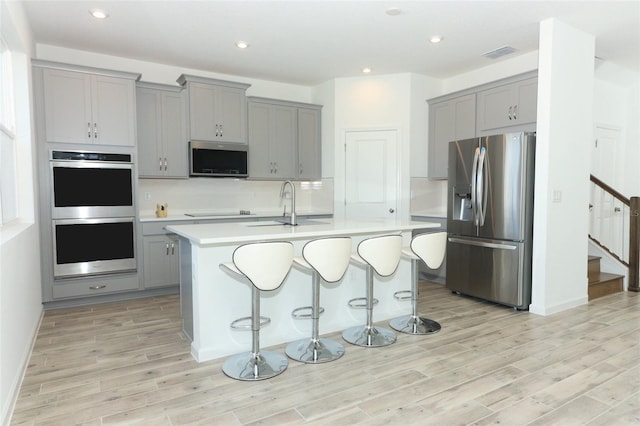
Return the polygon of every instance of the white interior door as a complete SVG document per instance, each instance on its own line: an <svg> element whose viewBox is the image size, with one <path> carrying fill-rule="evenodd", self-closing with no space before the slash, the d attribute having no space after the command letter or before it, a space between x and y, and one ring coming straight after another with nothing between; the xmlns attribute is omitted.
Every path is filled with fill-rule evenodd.
<svg viewBox="0 0 640 426"><path fill-rule="evenodd" d="M617 151L620 134L620 130L606 127L596 126L594 134L595 138L592 153L592 168L591 173L602 181L616 189L620 189L620 183L618 171L620 168L617 163Z"/></svg>
<svg viewBox="0 0 640 426"><path fill-rule="evenodd" d="M385 130L383 131L351 131L346 133L345 142L345 214L347 218L395 218L397 214L398 168L397 159L397 130Z"/></svg>

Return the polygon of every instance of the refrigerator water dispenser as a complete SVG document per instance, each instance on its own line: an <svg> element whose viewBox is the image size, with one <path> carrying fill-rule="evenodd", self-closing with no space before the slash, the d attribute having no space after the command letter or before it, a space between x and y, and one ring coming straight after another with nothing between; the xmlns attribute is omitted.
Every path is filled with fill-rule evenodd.
<svg viewBox="0 0 640 426"><path fill-rule="evenodd" d="M470 188L466 186L462 188L454 187L453 207L452 211L454 214L452 219L460 221L473 221L473 212L471 200L471 195Z"/></svg>

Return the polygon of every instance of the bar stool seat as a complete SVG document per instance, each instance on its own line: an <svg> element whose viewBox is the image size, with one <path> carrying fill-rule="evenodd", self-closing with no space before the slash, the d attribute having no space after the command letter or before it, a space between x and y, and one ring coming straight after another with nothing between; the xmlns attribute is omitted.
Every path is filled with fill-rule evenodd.
<svg viewBox="0 0 640 426"><path fill-rule="evenodd" d="M292 342L284 349L289 358L306 363L322 363L336 360L344 354L345 350L343 345L333 339L319 338L319 316L323 311L319 304L321 279L329 283L334 283L340 281L344 275L350 262L351 246L351 239L347 237L335 237L318 239L310 241L303 246L302 257L294 257L294 265L313 274L312 285L312 306L295 309L292 314L295 318L306 317L298 314L301 310L310 309L311 313L307 315L312 321L312 333L311 338L303 339Z"/></svg>
<svg viewBox="0 0 640 426"><path fill-rule="evenodd" d="M357 253L351 256L353 262L366 268L366 278L367 284L365 302L364 306L367 311L366 325L351 327L343 332L343 339L352 344L367 347L377 347L389 345L396 341L396 336L394 332L385 328L373 326L372 316L374 303L373 290L374 272L383 277L392 275L397 269L401 255L402 239L401 235L386 235L366 239L358 244ZM353 307L354 298L348 303Z"/></svg>
<svg viewBox="0 0 640 426"><path fill-rule="evenodd" d="M432 334L440 331L441 326L438 322L424 317L420 317L418 313L418 263L421 258L429 268L436 269L441 266L445 256L447 232L419 234L412 239L410 247L406 247L402 249L402 254L412 262L412 289L408 291L395 292L398 299L406 299L399 294L406 293L410 293L410 297L412 302L412 314L392 319L389 324L394 330L408 334L421 335Z"/></svg>
<svg viewBox="0 0 640 426"><path fill-rule="evenodd" d="M261 325L265 325L269 322L267 318L260 316L260 294L264 291L273 291L280 287L290 271L293 260L293 246L290 242L273 241L266 242L243 244L234 250L232 263L221 263L220 267L230 272L238 277L247 279L251 282L252 298L251 324L252 336L252 350L231 356L223 363L222 370L226 376L239 380L250 381L261 380L273 377L283 372L288 366L287 358L281 354L273 352L260 350L259 336ZM242 318L232 323L232 328L239 328L238 322L247 318Z"/></svg>

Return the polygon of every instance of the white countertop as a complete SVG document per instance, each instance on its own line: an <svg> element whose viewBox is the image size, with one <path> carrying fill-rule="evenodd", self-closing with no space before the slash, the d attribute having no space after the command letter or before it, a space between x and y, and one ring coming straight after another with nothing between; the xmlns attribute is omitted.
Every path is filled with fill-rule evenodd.
<svg viewBox="0 0 640 426"><path fill-rule="evenodd" d="M206 220L217 219L254 219L274 217L278 217L282 215L282 210L250 210L250 214L240 214L239 211L235 212L231 212L227 210L216 211L210 210L205 211L195 210L191 210L187 211L175 209L169 209L169 214L165 217L157 217L153 211L140 211L140 222L182 221ZM297 211L298 216L316 216L333 215L332 211L308 210ZM187 216L187 214L195 214L198 216Z"/></svg>
<svg viewBox="0 0 640 426"><path fill-rule="evenodd" d="M190 240L192 244L201 245L210 245L247 242L261 240L277 240L308 239L339 235L352 235L378 233L389 233L429 228L438 228L440 224L431 222L364 219L360 220L355 219L343 220L325 218L310 220L311 224L305 224L301 219L301 224L297 226L284 225L273 221L251 221L187 225L177 225L167 226L168 230Z"/></svg>

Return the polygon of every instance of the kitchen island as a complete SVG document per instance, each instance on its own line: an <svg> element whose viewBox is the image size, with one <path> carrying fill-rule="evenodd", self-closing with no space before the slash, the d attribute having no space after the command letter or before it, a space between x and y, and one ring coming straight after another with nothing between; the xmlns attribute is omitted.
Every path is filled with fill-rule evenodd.
<svg viewBox="0 0 640 426"><path fill-rule="evenodd" d="M351 236L354 252L359 242L371 236L389 234L401 234L405 245L409 245L413 229L437 228L440 224L427 222L393 221L365 219L361 220L309 219L301 220L298 226L285 225L276 221L261 221L168 226L168 230L180 236L180 282L181 304L184 331L192 341L191 352L198 363L249 350L251 346L251 332L229 328L231 321L251 315L251 300L250 283L230 275L219 267L220 263L231 262L234 249L241 244L259 241L289 241L293 243L295 255L300 256L305 243L316 238L336 236ZM294 308L311 305L311 275L293 266L283 285L276 291L261 293L261 315L271 317L271 324L261 329L261 346L266 347L311 336L311 321L307 319L295 319L290 315ZM320 318L320 334L340 331L351 326L365 324L366 310L349 308L347 303L350 299L365 296L365 269L351 264L341 282L330 284L322 283L320 302L325 311ZM410 289L411 272L409 260L402 259L395 274L387 278L375 277L374 295L380 302L373 308L374 321L380 321L409 313L411 309L409 302L395 300L393 292Z"/></svg>

